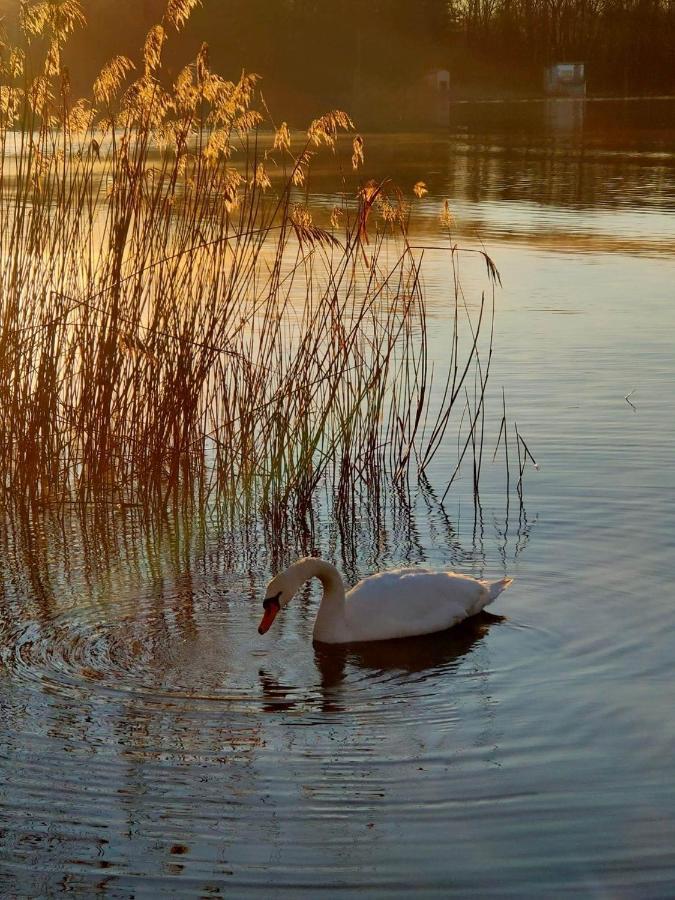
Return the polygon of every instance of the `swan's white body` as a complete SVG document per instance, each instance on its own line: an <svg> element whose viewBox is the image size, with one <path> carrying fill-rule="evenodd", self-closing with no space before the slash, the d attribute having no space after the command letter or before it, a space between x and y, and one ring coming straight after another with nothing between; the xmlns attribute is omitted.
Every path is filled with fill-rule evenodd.
<svg viewBox="0 0 675 900"><path fill-rule="evenodd" d="M262 634L268 629L279 609L285 607L304 582L315 576L321 580L324 591L314 628L314 640L326 643L350 643L385 640L422 635L445 630L478 613L510 585L512 579L506 578L491 582L452 572L440 572L421 569L397 569L367 577L346 593L340 574L334 566L318 558L306 558L294 564L271 580L266 593L266 612L259 630Z"/></svg>

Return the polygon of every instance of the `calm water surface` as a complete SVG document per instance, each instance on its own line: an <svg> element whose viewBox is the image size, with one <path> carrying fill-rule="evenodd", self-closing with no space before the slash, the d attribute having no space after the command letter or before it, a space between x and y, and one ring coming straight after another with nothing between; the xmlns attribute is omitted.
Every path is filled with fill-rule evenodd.
<svg viewBox="0 0 675 900"><path fill-rule="evenodd" d="M370 138L367 165L406 184L425 179L430 192L421 205L420 240L434 242L443 197L451 202L461 244L488 247L501 272L490 420L499 425L501 390L541 469L526 472L525 508L520 510L512 481L508 503L503 465L486 463L481 513L476 519L466 483L451 492L443 509L433 497L447 479L456 451L454 435L435 462L430 491L386 499L384 519L363 517L349 534L324 515L310 546L284 547L288 557L309 549L335 559L349 580L399 563L432 564L517 579L486 617L456 632L390 646L321 651L310 643L317 592L298 598L263 639L256 632L263 588L278 559L256 524L234 535L215 523L171 525L149 536L137 509L82 520L41 514L5 523L0 571L0 892L10 895L192 896L351 896L368 889L372 896L484 896L667 897L675 895L675 465L675 105L589 104L585 112L460 108L449 132ZM447 259L431 250L426 257L433 355L448 354ZM470 260L463 271L468 289L479 281Z"/></svg>

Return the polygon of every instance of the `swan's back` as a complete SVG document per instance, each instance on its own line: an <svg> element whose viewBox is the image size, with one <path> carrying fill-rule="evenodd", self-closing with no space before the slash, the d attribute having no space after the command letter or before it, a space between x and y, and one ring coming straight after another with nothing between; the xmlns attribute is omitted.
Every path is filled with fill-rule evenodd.
<svg viewBox="0 0 675 900"><path fill-rule="evenodd" d="M358 583L346 596L346 623L350 633L350 639L355 641L378 640L427 634L447 629L480 611L491 602L511 583L511 578L492 582L478 580L470 576L449 572L442 572L419 569L397 569L370 576Z"/></svg>

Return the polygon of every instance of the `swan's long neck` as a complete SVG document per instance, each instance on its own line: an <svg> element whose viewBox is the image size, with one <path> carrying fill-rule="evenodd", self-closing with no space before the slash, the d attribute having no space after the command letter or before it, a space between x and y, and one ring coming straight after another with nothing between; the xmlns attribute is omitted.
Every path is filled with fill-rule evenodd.
<svg viewBox="0 0 675 900"><path fill-rule="evenodd" d="M324 592L324 598L327 602L334 603L344 603L345 595L344 585L340 574L336 567L329 563L319 558L313 558L308 566L312 570L310 576L318 577L323 586Z"/></svg>
<svg viewBox="0 0 675 900"><path fill-rule="evenodd" d="M327 640L334 636L338 630L341 634L345 627L345 591L343 582L339 572L332 564L317 558L306 559L301 563L306 580L312 577L318 577L323 587L323 594L316 620L314 630L314 637L318 640Z"/></svg>

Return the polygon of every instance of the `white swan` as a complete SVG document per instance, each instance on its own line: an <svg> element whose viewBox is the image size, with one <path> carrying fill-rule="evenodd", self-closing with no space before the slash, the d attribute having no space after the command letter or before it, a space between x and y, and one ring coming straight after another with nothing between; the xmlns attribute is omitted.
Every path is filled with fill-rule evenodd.
<svg viewBox="0 0 675 900"><path fill-rule="evenodd" d="M315 641L334 644L384 640L422 635L444 630L479 612L512 583L512 579L506 578L491 582L451 572L440 572L421 569L396 569L367 577L346 593L341 576L333 565L318 558L304 558L274 577L268 586L263 603L264 613L258 629L260 634L266 633L280 610L286 607L301 586L312 577L317 576L323 584L323 595L315 623L313 635Z"/></svg>

